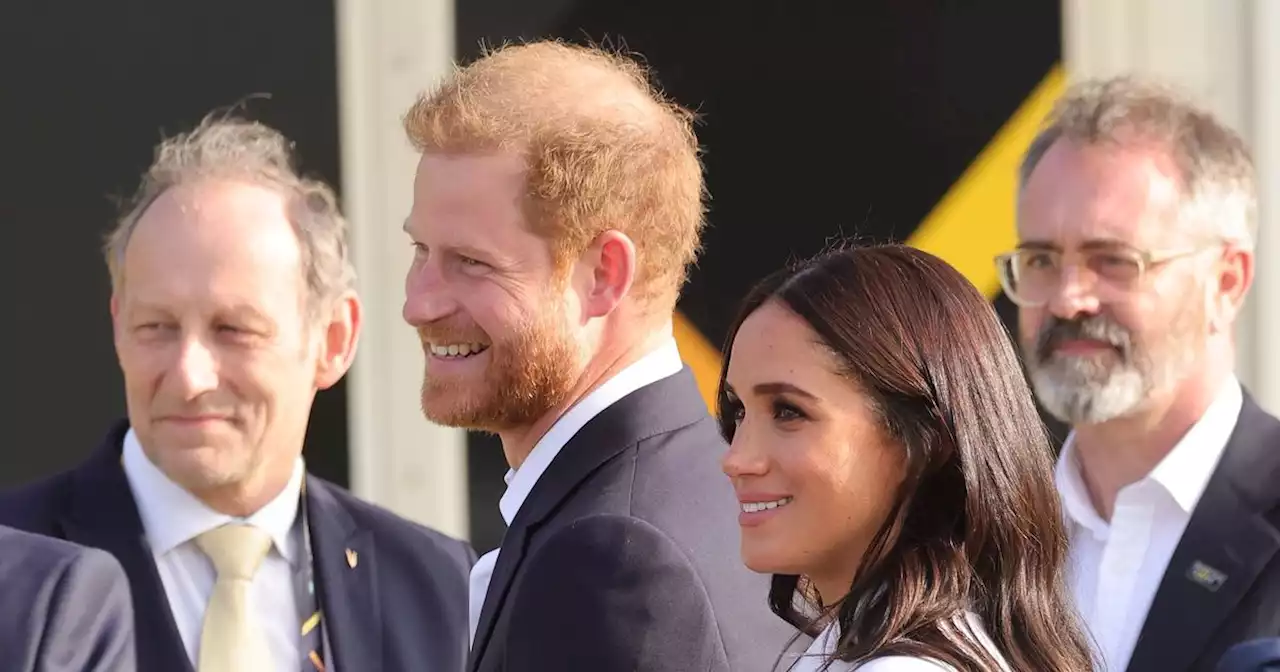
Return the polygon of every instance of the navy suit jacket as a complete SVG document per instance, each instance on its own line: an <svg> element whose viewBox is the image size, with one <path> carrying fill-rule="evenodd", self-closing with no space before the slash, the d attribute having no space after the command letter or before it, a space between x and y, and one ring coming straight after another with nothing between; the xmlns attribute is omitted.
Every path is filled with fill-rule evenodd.
<svg viewBox="0 0 1280 672"><path fill-rule="evenodd" d="M1212 672L1229 647L1248 640L1280 636L1280 424L1280 420L1267 413L1246 393L1238 422L1178 544L1149 609L1127 672Z"/></svg>
<svg viewBox="0 0 1280 672"><path fill-rule="evenodd" d="M136 669L133 614L127 579L119 564L105 552L0 526L0 647L4 669L14 672L132 672Z"/></svg>
<svg viewBox="0 0 1280 672"><path fill-rule="evenodd" d="M1264 638L1245 642L1234 646L1223 656L1214 672L1280 672L1280 638Z"/></svg>
<svg viewBox="0 0 1280 672"><path fill-rule="evenodd" d="M585 670L628 672L761 672L771 669L797 633L767 607L768 577L746 570L740 558L737 499L718 462L726 448L687 367L680 373L637 390L595 416L563 447L533 488L506 532L481 612L469 669L481 672L561 672Z"/></svg>
<svg viewBox="0 0 1280 672"><path fill-rule="evenodd" d="M342 672L418 670L456 672L464 668L468 645L468 576L476 556L469 545L406 520L355 497L336 486L308 474L306 482L306 498L318 595L331 645L325 656ZM114 426L96 452L80 467L22 489L0 494L0 523L110 551L128 573L135 608L139 672L191 672L191 666L178 632L121 463L122 440L129 426L122 422ZM346 560L347 550L357 553L354 568Z"/></svg>

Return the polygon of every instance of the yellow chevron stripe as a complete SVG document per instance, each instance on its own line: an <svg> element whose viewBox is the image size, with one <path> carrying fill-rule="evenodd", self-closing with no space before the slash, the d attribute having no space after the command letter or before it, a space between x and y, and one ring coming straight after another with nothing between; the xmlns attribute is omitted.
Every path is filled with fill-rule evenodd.
<svg viewBox="0 0 1280 672"><path fill-rule="evenodd" d="M1056 65L999 131L908 240L907 244L939 256L954 266L988 297L994 299L1000 290L994 257L1016 245L1014 214L1018 162L1066 85L1066 76L1060 65ZM715 410L715 397L721 365L721 353L682 314L675 314L675 334L682 357L692 370L708 408Z"/></svg>
<svg viewBox="0 0 1280 672"><path fill-rule="evenodd" d="M1018 163L1066 84L1066 76L1058 64L1047 75L911 236L907 244L939 256L955 267L988 297L994 299L1000 290L999 279L994 263L995 256L1016 245L1015 204Z"/></svg>
<svg viewBox="0 0 1280 672"><path fill-rule="evenodd" d="M709 410L713 411L716 407L716 391L718 387L721 363L721 355L717 347L713 345L702 335L698 329L677 311L674 317L674 334L683 360L692 370L703 398Z"/></svg>

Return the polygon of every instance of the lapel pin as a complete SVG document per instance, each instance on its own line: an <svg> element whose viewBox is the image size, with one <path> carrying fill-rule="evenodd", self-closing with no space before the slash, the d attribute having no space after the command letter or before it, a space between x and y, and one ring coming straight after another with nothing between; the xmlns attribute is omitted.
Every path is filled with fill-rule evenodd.
<svg viewBox="0 0 1280 672"><path fill-rule="evenodd" d="M353 569L357 566L358 562L358 556L357 552L352 549L348 548L345 551L346 560L349 567Z"/></svg>
<svg viewBox="0 0 1280 672"><path fill-rule="evenodd" d="M1211 592L1215 592L1221 587L1228 577L1220 571L1198 560L1194 561L1187 573L1187 578Z"/></svg>

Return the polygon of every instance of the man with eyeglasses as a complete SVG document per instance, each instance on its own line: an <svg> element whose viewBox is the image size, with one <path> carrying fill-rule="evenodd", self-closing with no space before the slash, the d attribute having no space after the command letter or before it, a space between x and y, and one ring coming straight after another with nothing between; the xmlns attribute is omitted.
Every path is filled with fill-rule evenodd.
<svg viewBox="0 0 1280 672"><path fill-rule="evenodd" d="M1070 582L1081 616L1096 641L1102 669L1140 671L1212 670L1226 649L1243 640L1280 634L1280 422L1259 407L1235 377L1234 326L1253 278L1257 196L1252 158L1240 137L1204 111L1163 87L1131 77L1081 83L1065 95L1023 160L1017 206L1018 247L997 259L1005 293L1019 306L1019 335L1035 391L1045 409L1072 427L1055 473L1071 535Z"/></svg>

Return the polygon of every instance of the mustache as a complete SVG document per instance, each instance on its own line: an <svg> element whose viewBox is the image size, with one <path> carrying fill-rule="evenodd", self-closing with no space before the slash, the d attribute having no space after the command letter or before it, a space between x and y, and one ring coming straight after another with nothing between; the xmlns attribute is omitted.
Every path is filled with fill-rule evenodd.
<svg viewBox="0 0 1280 672"><path fill-rule="evenodd" d="M1132 347L1132 336L1128 329L1106 315L1099 314L1083 316L1073 319L1063 319L1055 316L1041 329L1036 339L1035 352L1039 361L1046 361L1051 357L1058 346L1067 341L1088 340L1103 342L1115 347L1127 362L1130 358Z"/></svg>
<svg viewBox="0 0 1280 672"><path fill-rule="evenodd" d="M490 344L490 339L482 330L472 327L464 327L457 325L440 324L436 325L423 325L415 328L422 343L473 343Z"/></svg>

